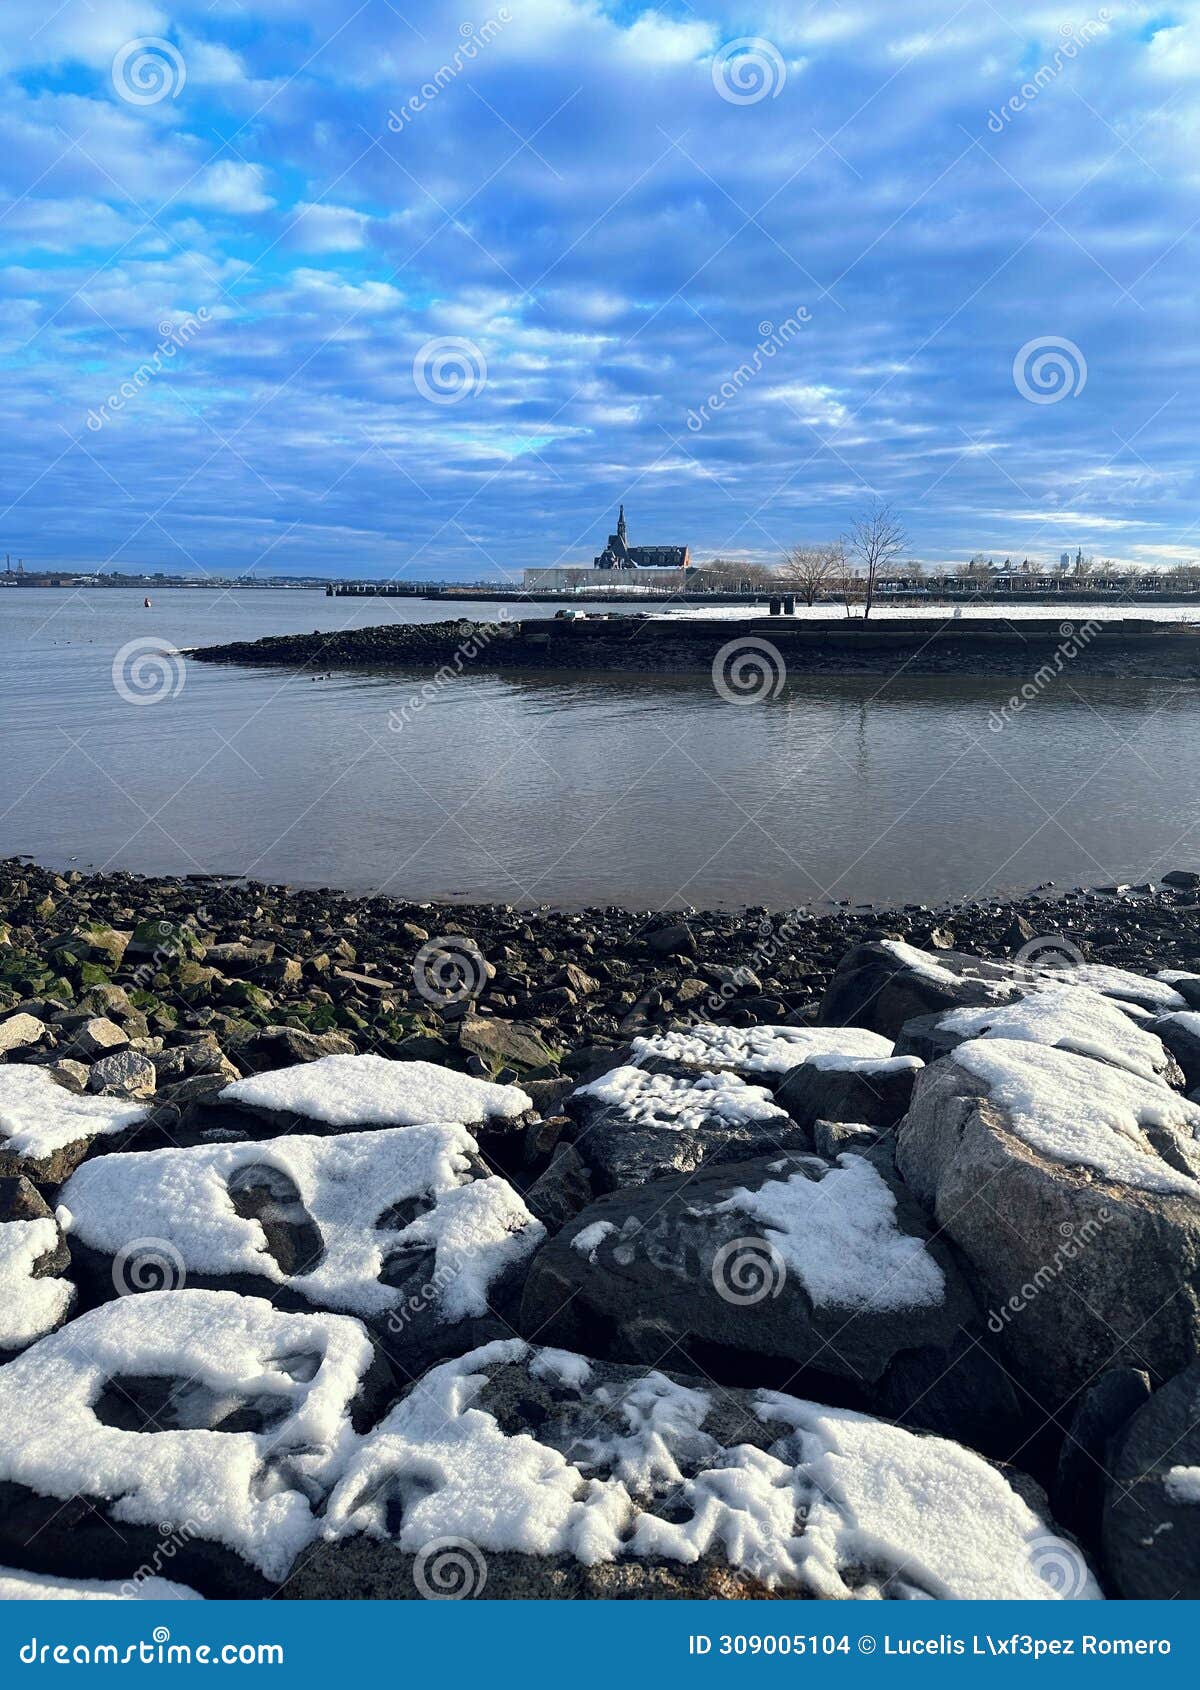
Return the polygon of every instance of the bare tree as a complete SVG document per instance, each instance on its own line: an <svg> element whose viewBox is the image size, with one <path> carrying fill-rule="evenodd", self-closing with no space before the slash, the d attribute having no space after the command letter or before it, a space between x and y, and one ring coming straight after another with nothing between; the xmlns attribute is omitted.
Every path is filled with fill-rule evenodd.
<svg viewBox="0 0 1200 1690"><path fill-rule="evenodd" d="M852 524L846 542L846 550L857 566L863 589L863 620L869 618L874 599L877 580L881 572L891 566L908 545L902 525L889 505L876 500Z"/></svg>
<svg viewBox="0 0 1200 1690"><path fill-rule="evenodd" d="M776 577L782 585L793 588L811 608L822 588L835 589L839 586L845 563L844 552L840 543L820 545L796 545L787 552Z"/></svg>

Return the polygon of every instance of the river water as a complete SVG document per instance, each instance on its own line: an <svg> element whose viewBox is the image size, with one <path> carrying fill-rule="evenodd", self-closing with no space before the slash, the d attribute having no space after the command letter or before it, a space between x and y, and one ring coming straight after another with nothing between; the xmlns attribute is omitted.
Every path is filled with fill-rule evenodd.
<svg viewBox="0 0 1200 1690"><path fill-rule="evenodd" d="M161 590L147 610L139 592L3 589L0 593L0 855L27 853L48 864L162 873L217 872L410 897L648 908L849 901L932 902L1043 883L1137 881L1200 862L1200 685L1061 677L1000 726L996 712L1016 687L1001 680L790 678L778 696L757 704L725 702L707 677L494 676L477 669L422 696L420 676L341 674L318 678L160 658L143 650L384 622L501 614L496 605L336 600L305 590Z"/></svg>

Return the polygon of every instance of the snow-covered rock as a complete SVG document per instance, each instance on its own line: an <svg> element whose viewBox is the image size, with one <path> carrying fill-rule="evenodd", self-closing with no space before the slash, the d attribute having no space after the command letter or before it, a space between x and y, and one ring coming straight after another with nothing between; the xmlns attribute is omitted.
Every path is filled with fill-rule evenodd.
<svg viewBox="0 0 1200 1690"><path fill-rule="evenodd" d="M1187 1266L1200 1257L1200 1109L1163 1084L1075 1054L1020 1040L981 1037L921 1072L910 1111L898 1132L897 1168L969 1262L991 1331L1014 1372L1050 1411L1107 1365L1119 1362L1169 1376L1200 1354L1200 1282Z"/></svg>
<svg viewBox="0 0 1200 1690"><path fill-rule="evenodd" d="M576 1124L573 1144L589 1168L598 1190L640 1185L670 1172L686 1172L712 1162L805 1148L805 1141L765 1087L748 1083L732 1072L696 1073L653 1073L638 1066L623 1065L576 1089L563 1105Z"/></svg>
<svg viewBox="0 0 1200 1690"><path fill-rule="evenodd" d="M858 1027L839 1029L766 1025L744 1028L704 1023L634 1039L631 1047L633 1063L646 1067L655 1061L700 1072L727 1070L761 1084L778 1080L800 1064L821 1057L884 1059L892 1054L892 1041Z"/></svg>
<svg viewBox="0 0 1200 1690"><path fill-rule="evenodd" d="M1079 1570L1070 1594L1092 1600L1101 1594L1080 1553L990 1463L954 1442L919 1436L876 1419L767 1391L711 1389L702 1382L511 1341L494 1344L431 1371L362 1443L328 1504L324 1543L309 1552L282 1593L286 1597L368 1596L631 1597L783 1596L833 1598L1060 1598L1064 1593L1056 1571L1065 1559Z"/></svg>
<svg viewBox="0 0 1200 1690"><path fill-rule="evenodd" d="M463 1126L422 1125L330 1136L286 1135L272 1140L108 1156L82 1166L60 1193L79 1267L98 1297L139 1288L136 1240L153 1240L175 1256L177 1282L273 1297L286 1287L290 1302L367 1318L409 1373L506 1330L492 1312L514 1293L524 1265L545 1234L508 1181L490 1174L478 1157L476 1142Z"/></svg>
<svg viewBox="0 0 1200 1690"><path fill-rule="evenodd" d="M171 1567L180 1580L210 1595L247 1596L267 1594L321 1529L320 1509L356 1445L355 1418L363 1430L392 1396L390 1376L360 1322L336 1315L283 1313L264 1301L230 1293L187 1290L126 1297L86 1313L0 1369L0 1554L50 1574L128 1580L147 1564L168 1534L178 1543Z"/></svg>
<svg viewBox="0 0 1200 1690"><path fill-rule="evenodd" d="M64 1275L71 1261L59 1224L39 1192L24 1178L0 1177L0 1361L4 1361L65 1322L76 1297L75 1287Z"/></svg>
<svg viewBox="0 0 1200 1690"><path fill-rule="evenodd" d="M1103 1521L1104 1552L1118 1594L1129 1599L1200 1599L1200 1366L1193 1365L1161 1387L1134 1416L1119 1439L1108 1470Z"/></svg>
<svg viewBox="0 0 1200 1690"><path fill-rule="evenodd" d="M149 1577L124 1582L61 1578L0 1567L0 1601L19 1600L138 1600L159 1601L200 1600L199 1594L187 1587L160 1577Z"/></svg>
<svg viewBox="0 0 1200 1690"><path fill-rule="evenodd" d="M901 1030L896 1051L912 1053L928 1062L945 1055L961 1044L979 1037L1036 1043L1108 1063L1147 1079L1182 1085L1184 1075L1158 1032L1165 1023L1153 1022L1152 1029L1113 1000L1088 987L1057 983L1040 988L1010 1004L981 1008L966 1008L912 1020ZM1167 1021L1186 1019L1175 1015Z"/></svg>
<svg viewBox="0 0 1200 1690"><path fill-rule="evenodd" d="M802 1129L812 1129L819 1120L845 1122L873 1128L880 1134L894 1128L909 1107L916 1076L923 1064L919 1056L897 1055L879 1058L850 1056L830 1053L812 1056L788 1075L776 1093L776 1100Z"/></svg>
<svg viewBox="0 0 1200 1690"><path fill-rule="evenodd" d="M311 1062L247 1076L222 1090L221 1100L266 1117L273 1124L294 1128L299 1122L335 1130L437 1123L472 1125L515 1120L532 1109L531 1098L517 1086L489 1083L427 1061L394 1061L375 1054L327 1056Z"/></svg>
<svg viewBox="0 0 1200 1690"><path fill-rule="evenodd" d="M39 1066L0 1064L0 1176L23 1175L35 1181L59 1182L74 1170L95 1145L117 1142L148 1114L144 1106L115 1099L75 1095Z"/></svg>
<svg viewBox="0 0 1200 1690"><path fill-rule="evenodd" d="M736 1163L617 1192L588 1206L538 1252L529 1273L521 1309L521 1330L567 1348L585 1348L617 1360L654 1364L667 1354L726 1383L791 1381L803 1372L806 1389L847 1401L994 1449L1013 1433L1017 1408L1003 1374L979 1346L980 1314L946 1247L932 1238L921 1211L881 1161L847 1153L831 1163L803 1154Z"/></svg>

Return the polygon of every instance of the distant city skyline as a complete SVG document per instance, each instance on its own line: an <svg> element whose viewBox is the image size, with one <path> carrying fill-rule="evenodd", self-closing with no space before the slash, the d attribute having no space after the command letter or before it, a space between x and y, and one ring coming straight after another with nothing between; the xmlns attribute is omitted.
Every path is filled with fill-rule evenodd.
<svg viewBox="0 0 1200 1690"><path fill-rule="evenodd" d="M1200 25L1191 10L1117 1L1068 21L1033 3L862 0L752 6L511 0L464 18L436 0L401 13L385 0L112 0L8 1L1 12L0 330L7 413L0 458L0 547L29 568L518 581L524 567L588 563L625 503L632 544L689 543L693 557L773 563L792 545L835 538L874 495L892 503L926 566L957 564L976 551L1052 565L1077 547L1123 566L1157 567L1197 557L1193 169Z"/></svg>

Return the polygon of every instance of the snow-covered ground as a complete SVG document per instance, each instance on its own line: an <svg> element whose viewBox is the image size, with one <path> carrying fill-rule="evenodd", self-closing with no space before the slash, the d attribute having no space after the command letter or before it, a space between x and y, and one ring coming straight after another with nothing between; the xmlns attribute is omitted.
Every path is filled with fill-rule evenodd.
<svg viewBox="0 0 1200 1690"><path fill-rule="evenodd" d="M940 621L981 618L1044 619L1072 624L1073 628L1089 619L1140 619L1173 623L1200 623L1200 605L1141 604L1135 601L1036 603L947 604L893 603L886 599L877 601L871 612L871 620L917 617ZM745 620L763 618L769 614L767 605L664 605L656 614L676 619ZM845 608L837 604L821 604L809 607L797 602L793 617L778 620L846 618ZM852 615L861 620L861 607L856 607Z"/></svg>

